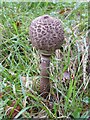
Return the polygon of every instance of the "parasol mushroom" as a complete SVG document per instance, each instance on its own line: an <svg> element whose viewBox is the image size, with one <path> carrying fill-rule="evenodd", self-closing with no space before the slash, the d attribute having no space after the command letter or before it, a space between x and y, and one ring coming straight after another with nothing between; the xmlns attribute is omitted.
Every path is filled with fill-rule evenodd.
<svg viewBox="0 0 90 120"><path fill-rule="evenodd" d="M38 17L34 19L31 23L30 28L30 32L29 32L31 40L33 46L40 51L41 57L41 72L40 89L41 94L45 99L50 91L50 87L49 72L50 60L51 54L55 52L55 50L60 48L63 43L64 39L64 31L60 20L52 17L48 15L44 15L39 17Z"/></svg>

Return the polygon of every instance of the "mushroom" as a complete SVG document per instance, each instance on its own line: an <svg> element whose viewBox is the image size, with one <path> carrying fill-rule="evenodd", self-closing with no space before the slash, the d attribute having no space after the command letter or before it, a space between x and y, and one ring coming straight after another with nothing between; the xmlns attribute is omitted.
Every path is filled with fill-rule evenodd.
<svg viewBox="0 0 90 120"><path fill-rule="evenodd" d="M60 48L63 43L64 39L64 31L60 20L52 17L48 15L42 15L44 16L40 16L36 18L31 22L29 34L30 34L31 41L33 46L40 51L41 57L41 73L40 88L41 96L45 98L46 98L50 91L50 85L49 74L50 58L53 52L54 54L55 50Z"/></svg>

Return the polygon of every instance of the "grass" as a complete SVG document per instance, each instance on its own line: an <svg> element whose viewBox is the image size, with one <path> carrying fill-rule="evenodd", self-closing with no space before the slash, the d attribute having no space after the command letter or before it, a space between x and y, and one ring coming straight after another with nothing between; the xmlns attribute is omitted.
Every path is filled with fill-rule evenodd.
<svg viewBox="0 0 90 120"><path fill-rule="evenodd" d="M76 2L68 3L50 3L46 2L40 3L41 2L33 3L25 3L1 3L0 12L1 16L0 27L0 115L0 119L9 117L16 118L22 118L43 117L41 118L48 117L49 119L66 118L89 118L90 109L89 111L90 103L90 98L88 86L89 80L89 76L86 70L88 68L87 64L88 54L88 42L86 38L86 33L88 29L88 3L74 3ZM35 50L32 46L31 41L29 41L29 26L32 20L37 17L44 14L48 14L54 17L61 19L64 27L65 35L65 42L62 47L61 50L57 50L55 55L52 57L50 67L50 80L51 84L50 97L46 101L40 96L39 85L40 76L39 61L40 56L38 51ZM64 76L65 71L68 75L70 71L69 79L66 79L67 76Z"/></svg>

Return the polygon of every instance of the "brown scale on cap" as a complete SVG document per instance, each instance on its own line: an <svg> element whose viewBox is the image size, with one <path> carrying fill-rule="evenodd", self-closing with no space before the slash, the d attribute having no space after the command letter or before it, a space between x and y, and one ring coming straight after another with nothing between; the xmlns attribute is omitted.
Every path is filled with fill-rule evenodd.
<svg viewBox="0 0 90 120"><path fill-rule="evenodd" d="M33 20L30 26L30 36L32 41L32 45L37 49L38 49L46 53L51 53L55 51L57 49L59 49L63 42L64 38L64 33L62 25L60 20L59 20L48 15L44 15L42 16L41 16Z"/></svg>
<svg viewBox="0 0 90 120"><path fill-rule="evenodd" d="M41 73L40 88L41 94L45 99L50 91L50 87L49 72L50 59L51 53L53 53L55 50L60 48L63 43L64 39L64 31L60 20L52 17L48 15L45 15L41 16L35 19L31 22L30 28L30 32L29 32L32 44L35 48L41 51Z"/></svg>

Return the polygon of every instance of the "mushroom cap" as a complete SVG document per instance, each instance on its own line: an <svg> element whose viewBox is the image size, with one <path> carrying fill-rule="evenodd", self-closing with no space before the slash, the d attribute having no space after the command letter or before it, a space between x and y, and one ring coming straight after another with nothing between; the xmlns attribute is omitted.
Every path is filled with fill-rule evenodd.
<svg viewBox="0 0 90 120"><path fill-rule="evenodd" d="M63 43L64 39L64 31L60 20L52 17L48 15L45 15L38 17L31 22L30 28L30 32L29 32L32 44L35 48L40 50L40 52L41 50L43 54L50 54L55 51L55 50L60 48Z"/></svg>

